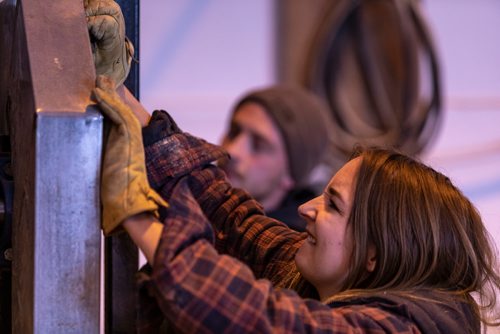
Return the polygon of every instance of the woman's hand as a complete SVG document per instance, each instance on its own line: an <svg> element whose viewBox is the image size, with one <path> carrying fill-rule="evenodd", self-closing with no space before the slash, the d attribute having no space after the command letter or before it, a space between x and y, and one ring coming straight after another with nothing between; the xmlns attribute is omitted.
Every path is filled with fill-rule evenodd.
<svg viewBox="0 0 500 334"><path fill-rule="evenodd" d="M166 202L150 187L146 173L145 158L142 136L141 125L131 109L120 97L115 90L114 82L110 78L100 75L97 79L97 85L94 91L95 97L101 110L110 122L109 132L106 141L102 166L101 183L101 198L103 206L102 226L105 234L109 234L116 230L125 219L143 212L151 212L157 215L159 206L167 206Z"/></svg>

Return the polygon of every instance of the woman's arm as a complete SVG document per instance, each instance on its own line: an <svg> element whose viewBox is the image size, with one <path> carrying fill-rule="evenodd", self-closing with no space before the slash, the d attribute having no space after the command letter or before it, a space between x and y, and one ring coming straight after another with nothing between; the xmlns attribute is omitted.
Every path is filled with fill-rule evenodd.
<svg viewBox="0 0 500 334"><path fill-rule="evenodd" d="M147 259L148 263L152 264L154 259L154 255L158 245L161 235L164 226L150 213L144 213L142 214L133 216L126 219L123 223L123 227L137 246L143 253Z"/></svg>
<svg viewBox="0 0 500 334"><path fill-rule="evenodd" d="M370 329L375 332L398 329L402 331L415 329L393 315L375 307L364 307L333 309L317 300L303 299L293 291L275 288L268 280L256 279L253 273L246 265L230 256L220 254L213 248L214 236L212 228L192 194L186 177L174 187L169 208L154 261L151 275L142 274L139 296L141 304L148 308L151 304L159 306L163 314L178 331L191 333L200 332L262 333L290 332L325 333L348 333L358 330ZM148 324L148 317L141 319L142 323ZM146 317L152 313L145 312ZM156 302L150 301L151 296Z"/></svg>
<svg viewBox="0 0 500 334"><path fill-rule="evenodd" d="M305 234L298 233L288 228L283 224L265 216L261 206L244 191L232 188L222 171L210 163L227 155L221 148L181 131L166 112L156 110L149 125L143 130L148 178L150 185L168 201L171 197L172 189L181 177L187 176L189 185L202 210L214 227L216 235L216 249L220 252L232 255L250 265L258 277L271 277L279 270L289 270L293 265L295 253L305 238Z"/></svg>
<svg viewBox="0 0 500 334"><path fill-rule="evenodd" d="M246 191L232 187L227 180L222 170L214 166L209 166L201 170L193 172L188 179L190 190L214 229L216 238L215 244L218 251L236 257L251 267L257 277L270 279L274 284L280 285L280 276L283 271L296 271L294 260L295 255L305 239L305 233L300 233L290 229L284 224L266 216L263 212L261 205L252 198Z"/></svg>

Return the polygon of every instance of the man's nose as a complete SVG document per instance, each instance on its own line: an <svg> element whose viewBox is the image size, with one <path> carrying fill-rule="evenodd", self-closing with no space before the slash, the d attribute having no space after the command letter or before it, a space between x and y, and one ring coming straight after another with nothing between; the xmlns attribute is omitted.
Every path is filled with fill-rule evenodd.
<svg viewBox="0 0 500 334"><path fill-rule="evenodd" d="M238 135L229 140L226 140L223 146L231 156L234 159L239 159L243 156L248 153L248 140L244 134L238 134Z"/></svg>

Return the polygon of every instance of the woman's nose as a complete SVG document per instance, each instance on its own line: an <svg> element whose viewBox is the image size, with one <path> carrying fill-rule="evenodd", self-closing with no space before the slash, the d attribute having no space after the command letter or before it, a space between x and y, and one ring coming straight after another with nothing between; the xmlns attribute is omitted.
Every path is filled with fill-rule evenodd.
<svg viewBox="0 0 500 334"><path fill-rule="evenodd" d="M316 217L317 211L317 203L319 199L319 197L317 197L299 206L298 211L299 214L304 220L314 222Z"/></svg>

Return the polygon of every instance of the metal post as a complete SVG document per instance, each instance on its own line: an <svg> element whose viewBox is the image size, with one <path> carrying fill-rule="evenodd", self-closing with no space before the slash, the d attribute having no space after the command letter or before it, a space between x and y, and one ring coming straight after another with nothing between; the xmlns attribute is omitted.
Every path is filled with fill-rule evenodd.
<svg viewBox="0 0 500 334"><path fill-rule="evenodd" d="M94 85L95 75L88 34L81 0L18 0L13 20L12 56L9 64L2 64L10 69L6 108L10 126L14 183L14 207L13 220L12 333L99 333L100 248L99 207L99 182L102 142L102 118L95 108L89 107L91 91Z"/></svg>
<svg viewBox="0 0 500 334"><path fill-rule="evenodd" d="M137 248L128 236L124 233L119 235L106 238L105 243L105 328L107 333L136 333L136 302L135 293L136 287L135 280L135 276L138 266L138 252ZM135 59L139 59L139 0L116 0L122 10L126 24L126 35L133 42L135 49ZM139 98L139 62L133 61L130 73L125 84L135 97Z"/></svg>

